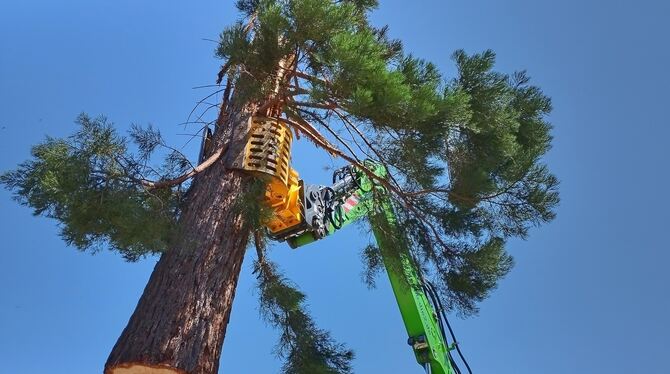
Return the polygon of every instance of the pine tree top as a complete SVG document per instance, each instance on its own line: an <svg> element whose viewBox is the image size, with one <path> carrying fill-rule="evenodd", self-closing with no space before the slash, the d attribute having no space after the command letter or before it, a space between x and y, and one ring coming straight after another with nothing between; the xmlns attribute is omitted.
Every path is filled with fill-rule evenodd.
<svg viewBox="0 0 670 374"><path fill-rule="evenodd" d="M470 55L458 50L452 55L458 72L454 78L444 78L434 64L404 52L401 41L389 39L387 27L376 28L368 22L368 13L378 4L374 1L327 1L321 0L265 1L238 1L244 18L222 32L216 55L225 60L222 74L237 93L236 99L256 103L260 108L279 107L278 113L320 147L348 162L364 167L363 159L372 158L381 162L391 172L388 181L382 181L394 197L417 257L436 278L449 298L451 307L465 314L477 312L476 302L483 300L512 265L512 259L504 250L505 240L511 237L526 237L530 228L553 219L558 200L557 181L540 159L551 147L551 126L546 119L551 110L551 100L537 87L532 85L524 70L510 75L494 71L495 54L491 51Z"/></svg>

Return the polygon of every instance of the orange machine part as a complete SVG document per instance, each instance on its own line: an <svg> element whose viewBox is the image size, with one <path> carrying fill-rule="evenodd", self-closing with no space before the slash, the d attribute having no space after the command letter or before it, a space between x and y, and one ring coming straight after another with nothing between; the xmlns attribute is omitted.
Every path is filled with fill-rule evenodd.
<svg viewBox="0 0 670 374"><path fill-rule="evenodd" d="M242 169L264 176L269 176L265 196L265 203L274 210L272 216L265 224L271 233L275 234L293 227L302 223L299 177L297 172L290 167L292 135L290 128L284 123L274 118L260 117L252 117L248 140L245 148Z"/></svg>

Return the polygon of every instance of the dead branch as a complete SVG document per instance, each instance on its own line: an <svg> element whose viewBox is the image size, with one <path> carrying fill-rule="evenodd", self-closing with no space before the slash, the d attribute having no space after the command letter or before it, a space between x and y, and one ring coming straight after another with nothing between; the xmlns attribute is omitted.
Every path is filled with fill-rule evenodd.
<svg viewBox="0 0 670 374"><path fill-rule="evenodd" d="M317 82L328 86L329 82L324 79L317 77L301 71L297 70L291 72L291 75L308 80L308 81Z"/></svg>
<svg viewBox="0 0 670 374"><path fill-rule="evenodd" d="M319 103L304 102L298 101L292 101L291 104L297 106L311 108L328 110L332 110L338 107L336 104L328 103L329 104Z"/></svg>
<svg viewBox="0 0 670 374"><path fill-rule="evenodd" d="M223 89L218 89L220 90L216 90L210 94L198 101L194 107L192 109L187 118L186 122L189 122L193 114L201 104L203 104L206 100L215 95L225 90Z"/></svg>
<svg viewBox="0 0 670 374"><path fill-rule="evenodd" d="M222 81L224 77L228 71L231 65L231 61L229 59L226 63L221 66L221 68L218 73L217 76L216 84L218 85L221 84Z"/></svg>

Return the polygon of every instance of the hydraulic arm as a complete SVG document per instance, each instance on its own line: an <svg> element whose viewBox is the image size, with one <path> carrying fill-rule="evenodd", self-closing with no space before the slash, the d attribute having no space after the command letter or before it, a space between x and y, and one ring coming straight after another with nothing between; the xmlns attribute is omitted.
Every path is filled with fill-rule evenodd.
<svg viewBox="0 0 670 374"><path fill-rule="evenodd" d="M384 188L377 184L362 171L353 166L348 166L335 171L331 186L305 184L290 166L290 148L292 139L290 130L282 121L272 118L252 117L247 124L247 141L245 146L226 161L229 167L243 170L267 180L267 187L264 203L273 209L274 215L266 224L270 234L274 239L285 241L294 249L332 235L339 229L360 219L369 219L408 335L408 344L412 347L417 361L429 374L459 374L458 368L453 364L441 320L436 311L441 307L427 296L428 289L412 259L407 240L399 229L392 203ZM384 167L368 160L366 168L373 171L377 178L385 178L387 173Z"/></svg>
<svg viewBox="0 0 670 374"><path fill-rule="evenodd" d="M338 229L360 219L369 219L408 335L408 343L413 349L417 362L425 368L428 373L441 374L456 374L452 365L448 346L435 309L427 297L423 281L418 270L412 261L406 240L397 226L397 220L390 200L383 187L377 185L361 171L352 166L347 166L335 172L332 187L306 185L305 189L321 192L312 195L323 208L323 218L318 230L311 230L296 236L290 236L285 239L291 247L296 248L331 235ZM387 173L381 165L368 162L368 168L373 169L376 175L383 178Z"/></svg>

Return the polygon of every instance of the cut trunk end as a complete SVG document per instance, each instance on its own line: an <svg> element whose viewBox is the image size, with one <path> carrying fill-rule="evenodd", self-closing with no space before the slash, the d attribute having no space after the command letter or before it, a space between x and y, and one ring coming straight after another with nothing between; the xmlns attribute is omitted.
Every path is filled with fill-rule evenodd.
<svg viewBox="0 0 670 374"><path fill-rule="evenodd" d="M109 368L105 371L105 374L187 374L184 371L167 366L154 366L138 363L136 364L126 364L113 367Z"/></svg>

